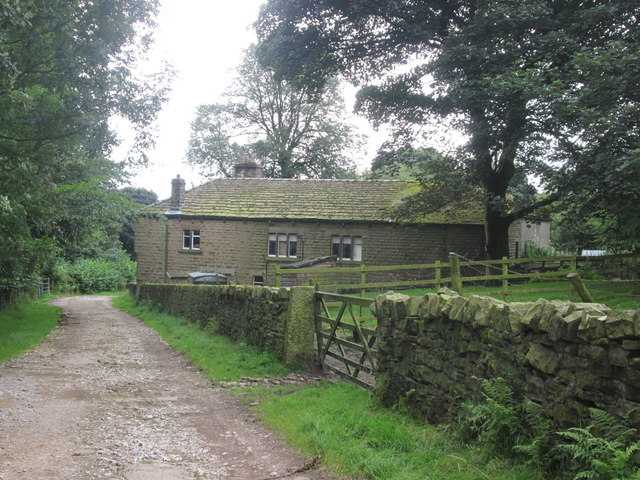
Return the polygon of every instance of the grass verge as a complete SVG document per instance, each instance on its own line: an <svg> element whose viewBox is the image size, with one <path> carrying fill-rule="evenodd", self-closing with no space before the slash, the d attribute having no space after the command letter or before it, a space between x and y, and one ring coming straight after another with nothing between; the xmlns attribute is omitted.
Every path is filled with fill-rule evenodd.
<svg viewBox="0 0 640 480"><path fill-rule="evenodd" d="M60 320L60 309L46 304L43 300L32 300L10 306L0 311L0 363L18 355L33 347L42 341L58 324Z"/></svg>
<svg viewBox="0 0 640 480"><path fill-rule="evenodd" d="M112 300L114 306L139 318L147 325L155 329L165 341L184 354L207 373L210 380L214 382L227 381L236 381L245 376L261 378L267 376L283 376L293 371L278 362L274 354L267 352L262 352L252 347L216 334L209 329L202 328L181 318L159 312L143 304L136 304L135 300L127 293L123 293Z"/></svg>
<svg viewBox="0 0 640 480"><path fill-rule="evenodd" d="M542 478L541 474L530 467L501 459L488 459L483 450L456 442L444 429L417 421L401 413L378 406L368 393L350 384L323 382L291 391L291 387L278 389L256 388L241 392L248 403L260 403L256 408L260 417L291 444L310 456L320 456L332 474L338 477L374 480L534 480Z"/></svg>

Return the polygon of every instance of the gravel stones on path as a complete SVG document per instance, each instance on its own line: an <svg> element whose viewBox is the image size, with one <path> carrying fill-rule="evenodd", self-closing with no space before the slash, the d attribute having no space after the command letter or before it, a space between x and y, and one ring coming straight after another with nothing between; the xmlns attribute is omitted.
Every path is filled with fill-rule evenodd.
<svg viewBox="0 0 640 480"><path fill-rule="evenodd" d="M271 479L318 480L328 478L316 471L304 471L309 462L279 440L228 392L213 386L152 330L133 317L112 307L108 297L85 296L57 299L53 303L66 311L65 320L46 341L30 352L0 366L0 480L78 480L101 479L147 480L220 479L264 480Z"/></svg>

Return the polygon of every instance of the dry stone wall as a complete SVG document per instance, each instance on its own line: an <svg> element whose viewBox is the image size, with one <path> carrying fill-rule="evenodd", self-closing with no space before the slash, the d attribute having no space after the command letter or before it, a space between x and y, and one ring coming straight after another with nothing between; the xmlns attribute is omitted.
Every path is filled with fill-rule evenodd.
<svg viewBox="0 0 640 480"><path fill-rule="evenodd" d="M164 312L187 319L212 328L218 333L274 353L287 364L312 361L314 355L313 298L315 292L312 287L277 288L245 286L218 286L163 284L142 284L132 287L131 291L137 296L138 300L150 302Z"/></svg>
<svg viewBox="0 0 640 480"><path fill-rule="evenodd" d="M575 424L588 407L599 407L619 416L640 405L640 318L637 311L614 311L602 305L540 300L534 303L507 303L489 298L475 296L464 298L446 289L436 294L414 297L397 294L386 294L375 299L374 310L378 320L379 350L376 395L387 406L401 402L425 415L430 421L439 421L453 414L462 401L480 398L480 379L504 377L519 397L527 397L543 405L559 425Z"/></svg>

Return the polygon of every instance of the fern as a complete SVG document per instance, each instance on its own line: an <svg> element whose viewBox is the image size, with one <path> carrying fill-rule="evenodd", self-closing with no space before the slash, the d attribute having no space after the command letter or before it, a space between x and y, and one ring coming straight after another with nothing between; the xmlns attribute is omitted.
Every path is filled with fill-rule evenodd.
<svg viewBox="0 0 640 480"><path fill-rule="evenodd" d="M575 427L557 433L554 423L541 406L527 399L521 405L515 400L513 392L501 377L494 380L482 380L484 401L477 403L465 402L460 410L456 430L459 438L466 442L473 440L488 450L505 456L524 455L529 463L535 465L549 474L572 475L574 480L640 480L640 433L634 426L640 416L640 411L630 411L624 419L618 419L604 410L590 409L591 422L584 428Z"/></svg>
<svg viewBox="0 0 640 480"><path fill-rule="evenodd" d="M557 445L556 449L569 455L572 461L572 471L576 473L573 480L587 479L600 480L640 480L640 443L637 430L629 426L627 421L617 419L608 413L598 409L590 409L592 423L584 428L575 427L558 433L566 442Z"/></svg>
<svg viewBox="0 0 640 480"><path fill-rule="evenodd" d="M638 436L636 429L631 427L629 423L629 413L624 419L620 420L609 413L603 410L595 408L590 408L589 412L592 420L591 424L594 434L611 441L617 441L621 443L628 443Z"/></svg>
<svg viewBox="0 0 640 480"><path fill-rule="evenodd" d="M462 407L458 419L457 431L460 438L465 441L475 439L480 445L491 449L500 454L509 454L522 435L523 431L520 419L521 411L513 397L513 392L501 377L494 380L482 380L484 403L465 403Z"/></svg>
<svg viewBox="0 0 640 480"><path fill-rule="evenodd" d="M558 440L555 425L542 406L526 398L523 404L524 415L529 429L528 443L514 446L514 451L523 455L527 458L527 462L547 471L557 471L561 469L564 462L565 455L555 449Z"/></svg>

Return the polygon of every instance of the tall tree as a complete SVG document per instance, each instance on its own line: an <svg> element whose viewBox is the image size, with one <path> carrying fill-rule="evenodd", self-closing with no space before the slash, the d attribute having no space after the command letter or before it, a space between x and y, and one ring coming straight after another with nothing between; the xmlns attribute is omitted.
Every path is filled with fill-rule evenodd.
<svg viewBox="0 0 640 480"><path fill-rule="evenodd" d="M237 70L237 76L232 86L226 93L226 103L199 106L193 125L187 158L189 163L199 167L204 176L231 176L233 164L247 157L256 159L262 164L266 177L292 178L302 176L318 178L334 178L354 175L353 151L359 144L359 138L345 118L345 108L336 79L329 79L320 90L303 86L295 87L287 80L258 64L253 47L246 51L244 60Z"/></svg>
<svg viewBox="0 0 640 480"><path fill-rule="evenodd" d="M127 119L137 132L137 145L142 150L151 142L150 127L166 94L165 73L141 79L133 71L134 64L149 46L158 0L104 0L93 2L75 0L0 0L0 186L0 288L27 286L59 255L72 256L85 249L97 230L103 229L102 218L113 205L110 201L121 171L121 167L106 159L117 141L108 121L116 115Z"/></svg>
<svg viewBox="0 0 640 480"><path fill-rule="evenodd" d="M323 80L341 73L357 82L370 83L359 91L358 108L376 123L389 122L396 128L396 138L401 145L415 139L416 130L434 122L446 122L465 133L468 143L447 157L447 166L438 168L442 186L459 186L468 192L479 187L485 207L486 247L489 257L508 255L508 227L513 221L548 203L589 188L592 175L599 176L638 161L639 92L637 82L640 7L635 0L592 0L585 2L566 0L439 0L426 2L409 0L296 0L269 0L257 23L262 61L283 75L299 78L298 82L321 87ZM509 195L510 189L531 192L526 182L534 180L545 195ZM611 175L611 186L624 177ZM451 172L454 182L446 181L446 172ZM596 151L599 161L592 163Z"/></svg>

